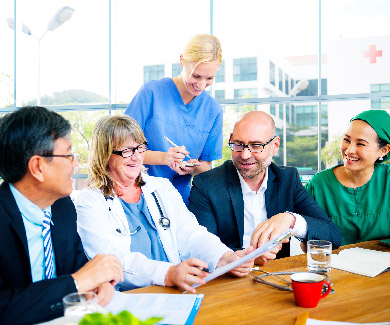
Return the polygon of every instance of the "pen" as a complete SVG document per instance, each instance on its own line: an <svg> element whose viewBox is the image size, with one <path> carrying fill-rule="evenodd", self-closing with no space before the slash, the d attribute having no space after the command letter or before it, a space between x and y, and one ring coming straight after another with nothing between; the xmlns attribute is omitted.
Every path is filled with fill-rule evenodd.
<svg viewBox="0 0 390 325"><path fill-rule="evenodd" d="M164 135L163 137L172 145L176 147L178 147L178 145L177 145L167 137ZM188 155L184 155L190 159L192 158L187 154Z"/></svg>

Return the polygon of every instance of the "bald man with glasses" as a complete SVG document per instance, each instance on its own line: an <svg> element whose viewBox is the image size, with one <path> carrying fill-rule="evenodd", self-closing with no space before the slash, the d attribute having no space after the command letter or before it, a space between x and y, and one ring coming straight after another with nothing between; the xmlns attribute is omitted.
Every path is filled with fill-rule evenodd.
<svg viewBox="0 0 390 325"><path fill-rule="evenodd" d="M290 228L293 229L293 235L303 242L310 240L319 239L331 241L335 249L341 245L341 236L339 231L319 206L307 193L301 183L297 169L292 167L280 167L271 161L278 151L280 144L280 138L276 134L276 129L274 121L271 116L264 112L258 111L251 111L243 116L235 125L229 141L229 145L232 151L232 160L226 161L223 165L194 177L193 184L189 200L189 210L194 213L200 224L207 227L208 231L220 237L221 241L233 250L245 248L251 245L256 248ZM289 245L287 243L263 255L256 260L257 264L263 265L267 260L290 255Z"/></svg>

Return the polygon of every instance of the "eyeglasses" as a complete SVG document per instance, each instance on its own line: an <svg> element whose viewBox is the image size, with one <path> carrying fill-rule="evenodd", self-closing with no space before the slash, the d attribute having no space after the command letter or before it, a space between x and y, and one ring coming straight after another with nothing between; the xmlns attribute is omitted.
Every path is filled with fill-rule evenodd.
<svg viewBox="0 0 390 325"><path fill-rule="evenodd" d="M147 142L145 142L133 148L127 148L121 151L115 150L112 151L113 154L118 155L124 158L126 158L130 157L134 154L137 149L139 153L147 152L145 151L149 150L147 148Z"/></svg>
<svg viewBox="0 0 390 325"><path fill-rule="evenodd" d="M72 163L74 160L75 159L79 157L79 154L75 153L72 148L72 153L67 155L57 155L53 154L49 155L40 155L43 157L60 157L71 158Z"/></svg>
<svg viewBox="0 0 390 325"><path fill-rule="evenodd" d="M245 150L245 148L248 148L250 152L257 153L262 153L265 148L265 146L272 142L275 138L277 136L274 136L267 142L263 144L261 143L250 143L246 145L241 143L233 143L229 141L229 145L232 151L239 152L241 152Z"/></svg>

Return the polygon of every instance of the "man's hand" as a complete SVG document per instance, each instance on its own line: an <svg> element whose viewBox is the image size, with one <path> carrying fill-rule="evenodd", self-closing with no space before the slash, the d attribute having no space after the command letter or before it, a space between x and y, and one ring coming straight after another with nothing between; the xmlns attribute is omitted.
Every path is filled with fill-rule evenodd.
<svg viewBox="0 0 390 325"><path fill-rule="evenodd" d="M230 263L246 255L254 250L255 249L251 246L247 247L249 248L243 250L239 250L235 252L228 252L224 253L218 262L217 266L216 267L218 268ZM252 259L240 265L234 269L229 272L231 274L238 277L242 277L247 275L250 271L253 266L254 262L254 260Z"/></svg>
<svg viewBox="0 0 390 325"><path fill-rule="evenodd" d="M276 258L276 254L279 252L282 247L282 244L280 244L276 246L269 251L266 252L259 256L255 259L255 264L258 265L262 266L265 265L268 260L272 260Z"/></svg>
<svg viewBox="0 0 390 325"><path fill-rule="evenodd" d="M90 291L97 289L102 283L109 282L113 287L119 282L124 280L124 277L121 265L121 263L117 257L113 255L98 254L91 260L86 263L81 269L71 275L77 282L79 286L79 292L83 292Z"/></svg>
<svg viewBox="0 0 390 325"><path fill-rule="evenodd" d="M107 305L111 300L114 292L115 291L115 287L110 283L106 282L107 283L100 284L98 287L96 291L98 300L98 304L103 307Z"/></svg>
<svg viewBox="0 0 390 325"><path fill-rule="evenodd" d="M191 285L194 283L204 284L206 282L200 277L205 277L210 274L200 269L203 268L207 268L207 264L201 260L195 258L191 258L184 261L177 265L172 266L169 268L165 278L165 286L176 286L181 289L183 289L192 293L196 292L194 288L193 289Z"/></svg>
<svg viewBox="0 0 390 325"><path fill-rule="evenodd" d="M292 214L288 213L280 213L275 215L266 221L258 225L251 238L251 246L257 248L286 231L290 228L293 228L295 224L295 218ZM283 243L287 243L290 239L286 239Z"/></svg>

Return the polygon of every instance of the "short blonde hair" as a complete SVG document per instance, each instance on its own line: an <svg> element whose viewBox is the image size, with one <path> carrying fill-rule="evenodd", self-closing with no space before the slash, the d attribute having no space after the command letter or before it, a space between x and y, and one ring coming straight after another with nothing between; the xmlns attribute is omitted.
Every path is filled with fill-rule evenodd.
<svg viewBox="0 0 390 325"><path fill-rule="evenodd" d="M217 37L213 35L205 34L199 34L194 36L190 39L185 47L183 52L182 57L185 63L190 62L197 62L197 65L201 63L207 63L217 61L220 67L222 63L222 52L221 45Z"/></svg>
<svg viewBox="0 0 390 325"><path fill-rule="evenodd" d="M147 141L142 130L137 122L132 118L126 115L122 115L118 116L106 116L100 119L95 125L93 130L88 160L88 169L89 181L88 186L91 188L100 188L105 197L113 197L114 193L113 189L114 181L108 172L107 165L114 149L121 148L131 139L138 143L143 143ZM140 174L136 180L137 184L141 186L145 184Z"/></svg>

